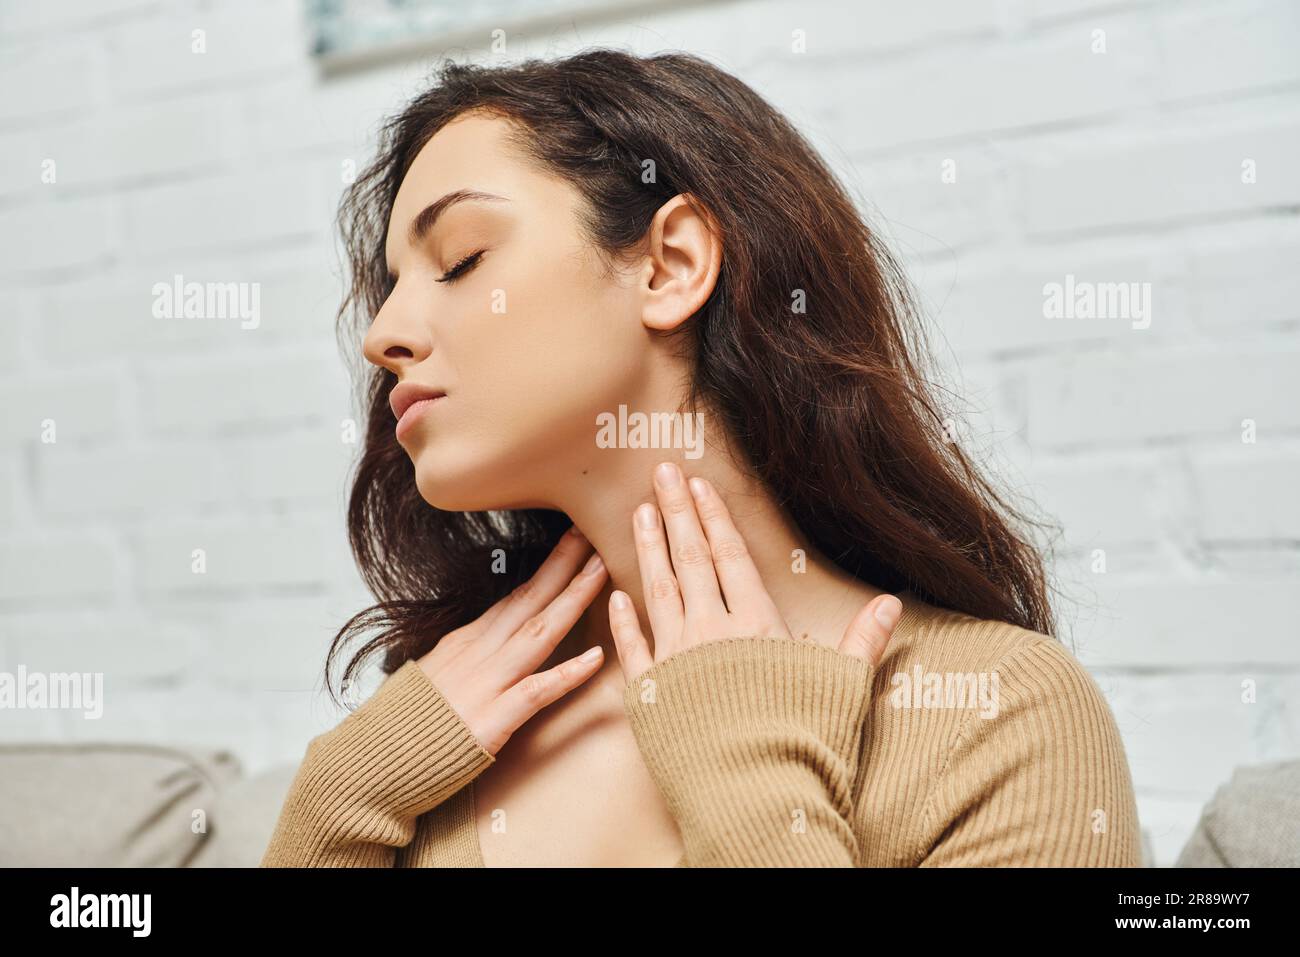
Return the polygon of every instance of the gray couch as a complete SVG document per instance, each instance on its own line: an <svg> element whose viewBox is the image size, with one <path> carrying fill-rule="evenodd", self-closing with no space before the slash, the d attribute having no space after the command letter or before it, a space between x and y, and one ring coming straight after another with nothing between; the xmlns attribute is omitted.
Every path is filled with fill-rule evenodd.
<svg viewBox="0 0 1300 957"><path fill-rule="evenodd" d="M297 767L288 764L253 776L246 775L234 755L225 751L190 750L138 744L0 744L0 867L76 867L257 867ZM1178 866L1300 866L1300 761L1240 768L1207 806L1196 830L1177 862ZM1144 859L1151 862L1150 843L1143 834Z"/></svg>
<svg viewBox="0 0 1300 957"><path fill-rule="evenodd" d="M0 866L145 867L257 867L297 767L285 766L247 777L235 755L225 751L188 751L160 745L97 744L0 744Z"/></svg>
<svg viewBox="0 0 1300 957"><path fill-rule="evenodd" d="M1175 863L1180 867L1300 867L1300 760L1238 767L1229 782L1220 787L1203 811L1197 827Z"/></svg>

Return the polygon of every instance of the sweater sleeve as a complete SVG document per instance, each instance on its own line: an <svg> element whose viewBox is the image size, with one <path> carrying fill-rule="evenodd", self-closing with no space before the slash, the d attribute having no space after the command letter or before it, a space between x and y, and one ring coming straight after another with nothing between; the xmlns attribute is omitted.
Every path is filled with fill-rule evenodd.
<svg viewBox="0 0 1300 957"><path fill-rule="evenodd" d="M924 851L920 866L1002 867L1007 866L1129 867L1141 865L1141 839L1131 777L1116 721L1102 693L1090 674L1057 640L1045 638L1005 654L997 664L996 707L968 712L922 816L924 832L942 834L934 846Z"/></svg>
<svg viewBox="0 0 1300 957"><path fill-rule="evenodd" d="M682 866L857 866L858 848L852 824L852 791L870 697L872 667L868 662L816 643L784 638L742 638L709 641L674 654L655 664L624 690L624 705L643 756L678 825L685 847Z"/></svg>
<svg viewBox="0 0 1300 957"><path fill-rule="evenodd" d="M392 672L375 693L333 729L313 739L291 785L261 865L265 867L392 867L398 850L414 838L417 818L444 802L496 760L485 750L414 659Z"/></svg>

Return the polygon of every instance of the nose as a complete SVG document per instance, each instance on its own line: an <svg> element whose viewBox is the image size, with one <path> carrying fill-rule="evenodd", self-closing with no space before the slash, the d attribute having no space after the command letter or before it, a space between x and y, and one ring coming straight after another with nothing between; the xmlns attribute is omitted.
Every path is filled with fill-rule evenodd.
<svg viewBox="0 0 1300 957"><path fill-rule="evenodd" d="M373 364L387 369L401 378L403 368L420 364L432 350L431 331L427 323L420 321L418 311L408 305L395 288L374 318L363 340L363 353L366 359Z"/></svg>

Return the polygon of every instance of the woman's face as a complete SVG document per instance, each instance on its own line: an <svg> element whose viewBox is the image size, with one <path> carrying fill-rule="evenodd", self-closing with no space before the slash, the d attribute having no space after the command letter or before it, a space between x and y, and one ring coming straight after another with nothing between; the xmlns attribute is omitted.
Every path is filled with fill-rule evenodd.
<svg viewBox="0 0 1300 957"><path fill-rule="evenodd" d="M545 172L506 140L510 121L481 114L465 114L441 129L420 151L398 190L386 236L387 267L397 281L364 339L366 359L395 373L400 387L414 384L446 394L416 407L397 431L398 440L414 462L418 490L429 505L448 510L550 507L552 490L584 470L596 452L597 415L633 400L650 375L638 285L627 273L610 269L579 227L580 196L569 184Z"/></svg>

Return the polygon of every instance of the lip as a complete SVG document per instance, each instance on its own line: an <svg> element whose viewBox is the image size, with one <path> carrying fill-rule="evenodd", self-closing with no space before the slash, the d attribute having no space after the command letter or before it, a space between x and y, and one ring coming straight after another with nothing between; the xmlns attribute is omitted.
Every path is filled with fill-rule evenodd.
<svg viewBox="0 0 1300 957"><path fill-rule="evenodd" d="M434 387L411 382L397 384L390 392L390 406L396 419L400 420L411 405L418 401L425 399L445 396L445 391Z"/></svg>
<svg viewBox="0 0 1300 957"><path fill-rule="evenodd" d="M405 434L413 427L416 420L428 409L439 401L443 400L446 396L436 396L428 398L417 400L408 407L397 424L395 430L395 437L400 441Z"/></svg>
<svg viewBox="0 0 1300 957"><path fill-rule="evenodd" d="M420 414L437 400L445 398L446 394L443 390L416 383L401 383L390 392L390 406L397 421L396 432L398 439L406 431Z"/></svg>

